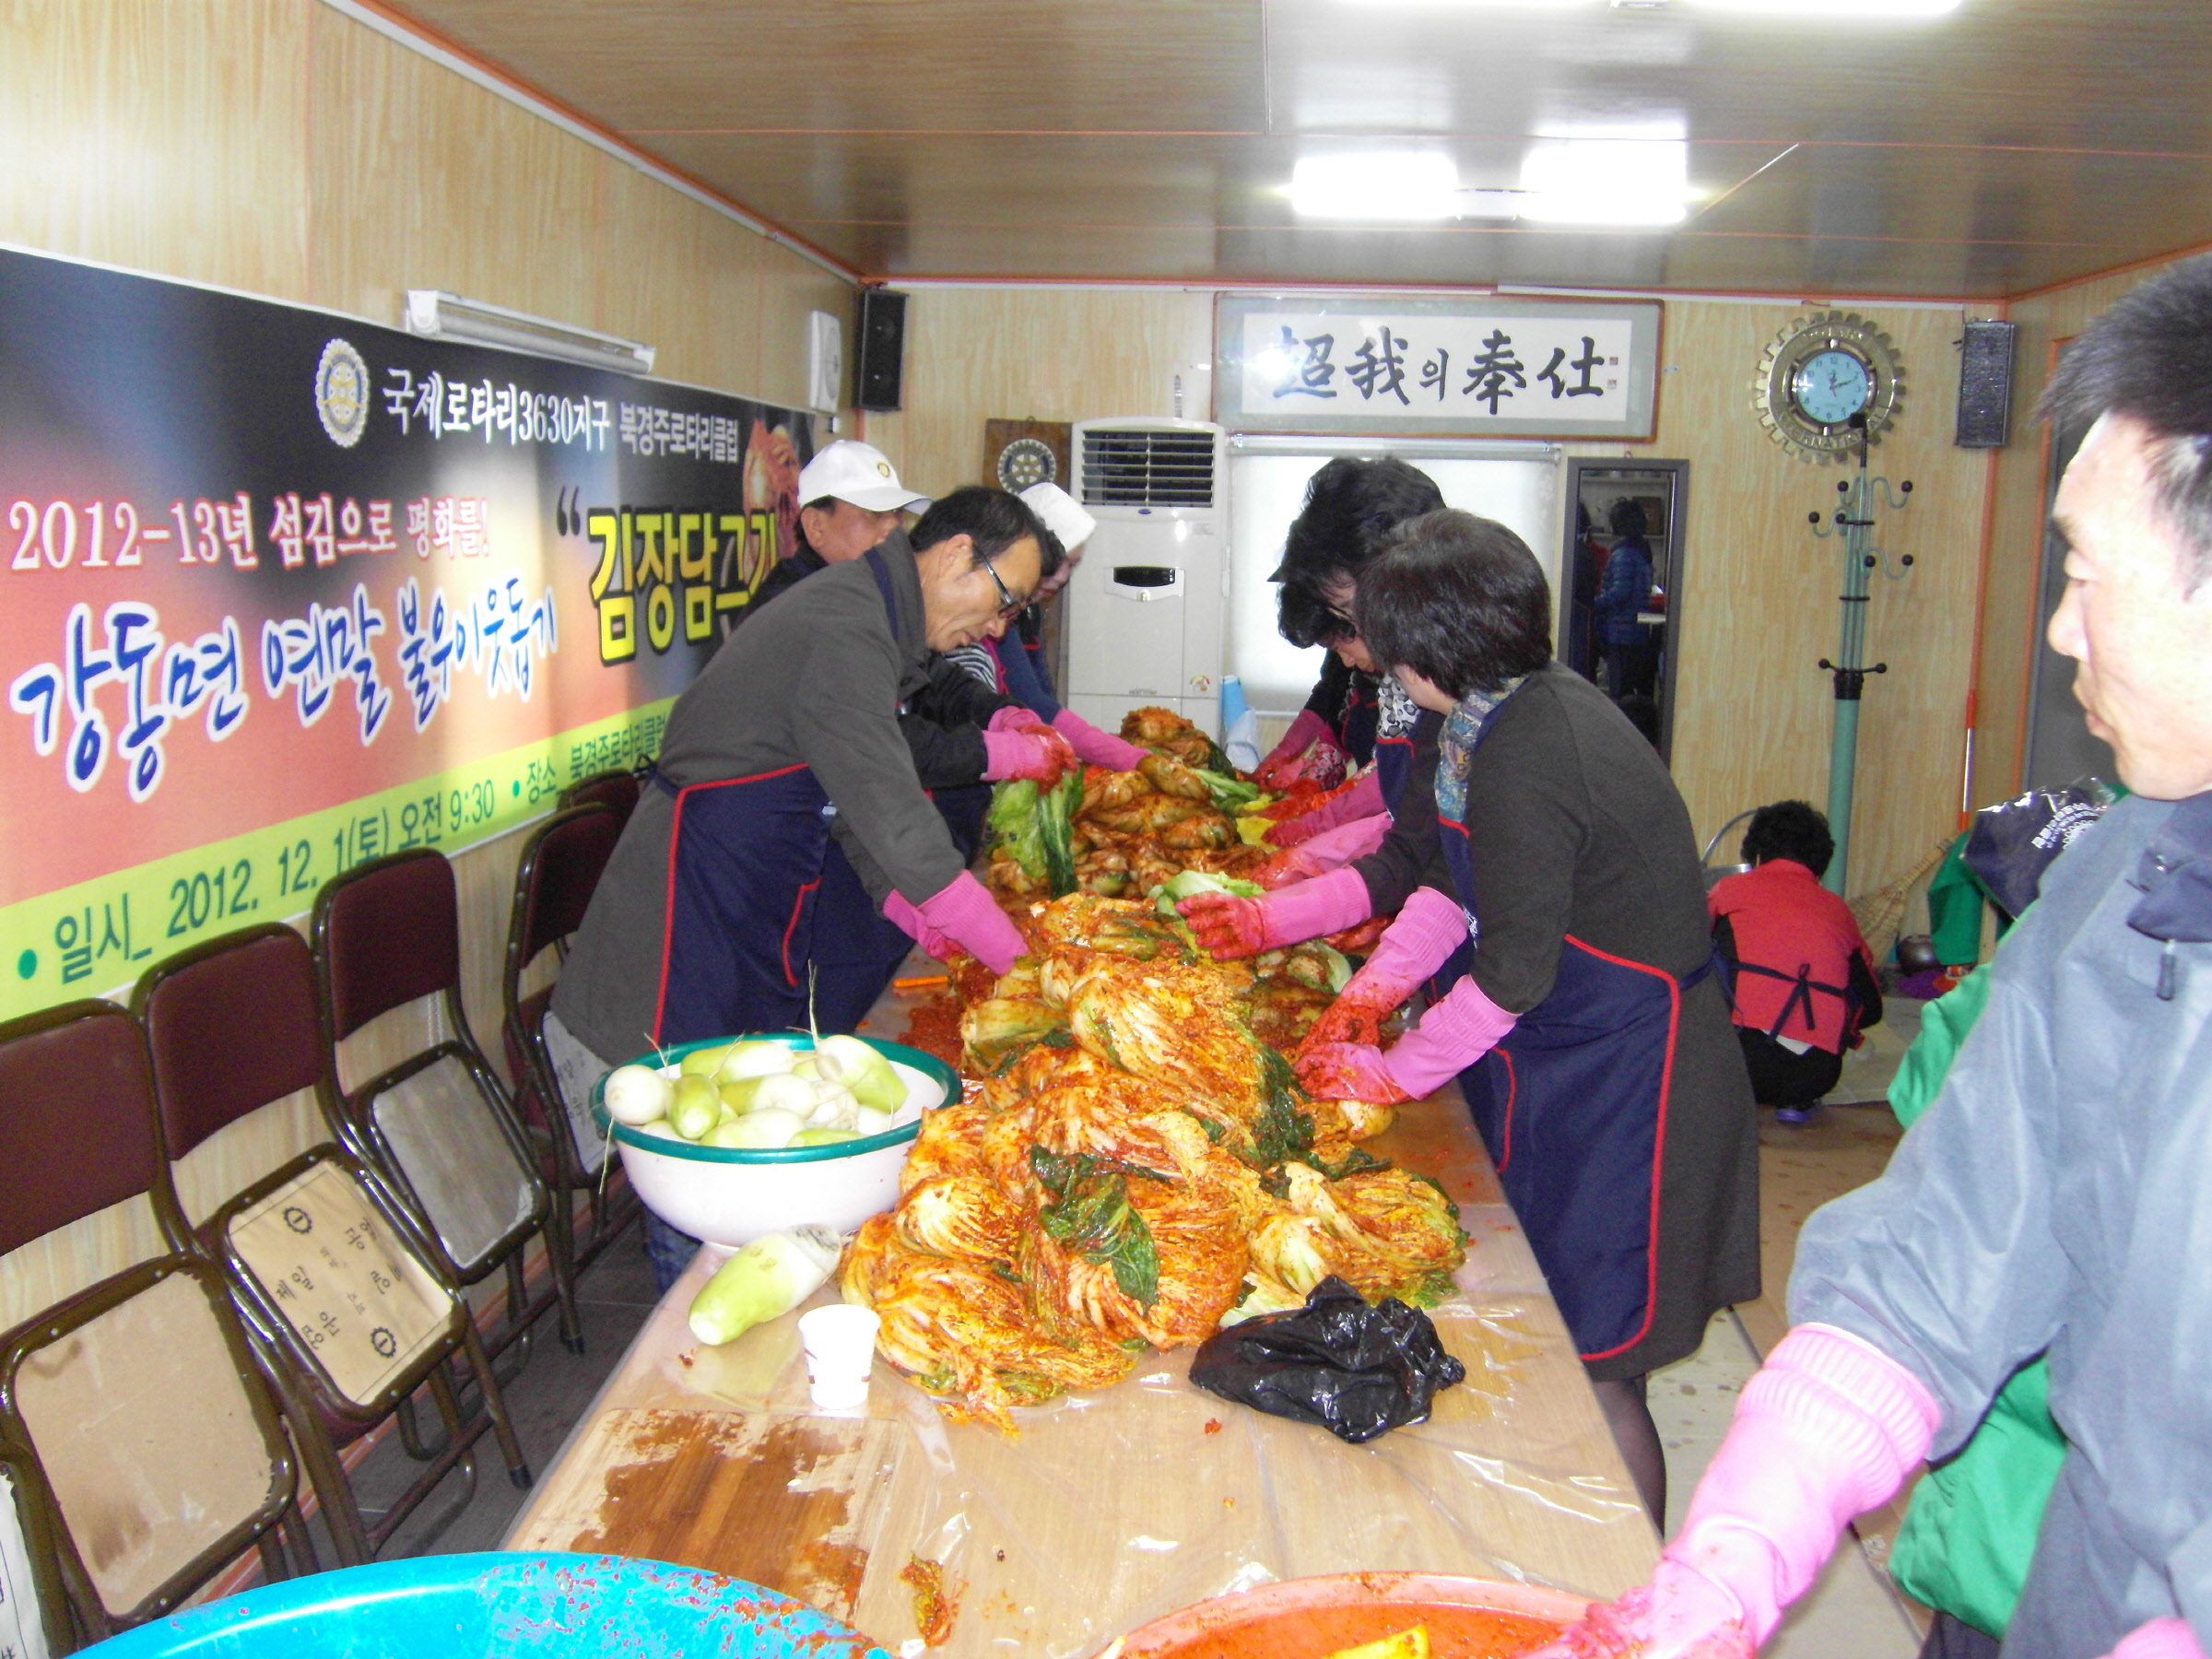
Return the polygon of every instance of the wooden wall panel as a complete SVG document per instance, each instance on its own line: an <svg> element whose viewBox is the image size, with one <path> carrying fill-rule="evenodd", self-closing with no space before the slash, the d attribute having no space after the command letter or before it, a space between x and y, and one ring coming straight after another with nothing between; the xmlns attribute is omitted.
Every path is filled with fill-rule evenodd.
<svg viewBox="0 0 2212 1659"><path fill-rule="evenodd" d="M761 240L759 253L759 289L758 357L749 384L756 394L767 400L803 409L808 394L807 313L819 309L839 317L842 325L846 368L844 396L850 396L852 367L857 349L855 329L857 290L781 245ZM818 441L829 441L829 434L818 430Z"/></svg>
<svg viewBox="0 0 2212 1659"><path fill-rule="evenodd" d="M1841 548L1812 538L1806 514L1834 510L1844 469L1803 465L1771 442L1750 407L1748 387L1766 344L1810 306L1676 301L1666 305L1659 433L1643 453L1691 461L1685 546L1684 638L1674 767L1701 840L1744 808L1793 795L1825 804L1833 705L1830 677L1816 665L1837 653ZM1960 791L1986 478L1983 456L1952 445L1960 312L1860 307L1894 339L1908 372L1905 411L1871 454L1875 473L1916 485L1909 512L1878 514L1877 538L1892 555L1914 554L1914 571L1901 582L1876 578L1868 622L1868 659L1890 663L1890 673L1869 678L1863 706L1850 881L1853 894L1878 888L1910 872L1936 841L1954 832ZM1581 450L1618 454L1630 445Z"/></svg>
<svg viewBox="0 0 2212 1659"><path fill-rule="evenodd" d="M311 53L314 117L303 133L310 166L313 301L395 325L407 288L435 288L592 326L601 268L609 256L601 230L606 157L545 122L325 6L312 5Z"/></svg>
<svg viewBox="0 0 2212 1659"><path fill-rule="evenodd" d="M307 166L300 136L308 119L309 88L301 73L312 0L0 0L0 240L295 300L307 298Z"/></svg>
<svg viewBox="0 0 2212 1659"><path fill-rule="evenodd" d="M1187 415L1209 418L1213 296L1173 289L926 288L913 294L907 312L906 412L866 416L866 437L891 455L905 483L932 495L983 477L983 422L992 418L1073 420L1118 416L1173 415L1173 376L1183 375Z"/></svg>
<svg viewBox="0 0 2212 1659"><path fill-rule="evenodd" d="M759 390L760 319L764 296L759 265L769 245L758 235L716 216L634 170L597 155L605 212L595 235L597 293L592 325L611 333L651 340L658 349L655 374L700 384Z"/></svg>

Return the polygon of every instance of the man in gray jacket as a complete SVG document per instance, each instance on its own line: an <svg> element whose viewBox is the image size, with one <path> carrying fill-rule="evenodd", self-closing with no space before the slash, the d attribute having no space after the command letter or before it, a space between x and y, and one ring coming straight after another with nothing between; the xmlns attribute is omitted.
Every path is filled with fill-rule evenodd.
<svg viewBox="0 0 2212 1659"><path fill-rule="evenodd" d="M2002 1652L2014 1659L2200 1659L2212 1630L2212 259L2173 267L2122 300L2069 347L2044 402L2053 420L2089 429L2058 491L2053 524L2067 542L2065 594L2048 629L2053 648L2077 660L2076 693L2133 794L2062 854L1993 963L1990 999L1936 1101L1902 1141L1883 1178L1818 1211L1804 1227L1789 1292L1794 1328L1744 1390L1734 1421L1651 1585L1594 1612L1559 1646L1574 1654L1739 1654L1765 1637L1818 1573L1846 1522L1888 1497L1922 1460L1958 1450L2014 1371L2047 1353L2052 1413L2070 1445Z"/></svg>
<svg viewBox="0 0 2212 1659"><path fill-rule="evenodd" d="M819 894L853 879L883 913L939 955L963 950L1002 972L1024 948L1019 934L972 875L923 788L899 718L903 700L927 681L933 654L992 634L1025 604L1045 572L1035 519L1015 496L969 488L937 501L908 537L897 531L860 559L831 566L795 586L714 656L672 710L654 776L618 841L562 969L545 1031L571 1116L599 1074L653 1045L806 1026ZM1065 740L1023 709L998 712L981 733L987 778L1057 779L1074 759Z"/></svg>

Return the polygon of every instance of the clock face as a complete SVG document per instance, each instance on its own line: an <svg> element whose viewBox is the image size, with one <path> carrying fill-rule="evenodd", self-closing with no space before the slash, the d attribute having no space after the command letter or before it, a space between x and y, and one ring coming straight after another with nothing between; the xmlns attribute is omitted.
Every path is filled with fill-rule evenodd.
<svg viewBox="0 0 2212 1659"><path fill-rule="evenodd" d="M1841 424L1866 406L1873 388L1868 365L1855 354L1835 346L1808 356L1799 366L1792 379L1791 395L1797 408L1808 420L1830 426Z"/></svg>
<svg viewBox="0 0 2212 1659"><path fill-rule="evenodd" d="M1878 442L1903 406L1905 371L1889 336L1864 316L1843 312L1830 312L1801 318L1783 328L1767 346L1750 386L1751 406L1771 437L1802 462L1844 463L1861 454L1862 445ZM1863 428L1850 424L1863 417Z"/></svg>

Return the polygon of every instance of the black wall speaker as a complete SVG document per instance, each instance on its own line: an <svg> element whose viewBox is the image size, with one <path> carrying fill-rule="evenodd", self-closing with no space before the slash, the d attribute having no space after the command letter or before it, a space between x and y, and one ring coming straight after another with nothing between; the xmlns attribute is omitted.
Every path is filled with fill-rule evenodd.
<svg viewBox="0 0 2212 1659"><path fill-rule="evenodd" d="M1966 321L1961 354L1959 392L1955 441L1959 448L2001 448L2008 442L2012 389L2012 375L2017 324L1998 321Z"/></svg>
<svg viewBox="0 0 2212 1659"><path fill-rule="evenodd" d="M860 292L858 334L859 345L855 403L861 410L895 411L901 407L904 324L908 295L881 288L868 288Z"/></svg>

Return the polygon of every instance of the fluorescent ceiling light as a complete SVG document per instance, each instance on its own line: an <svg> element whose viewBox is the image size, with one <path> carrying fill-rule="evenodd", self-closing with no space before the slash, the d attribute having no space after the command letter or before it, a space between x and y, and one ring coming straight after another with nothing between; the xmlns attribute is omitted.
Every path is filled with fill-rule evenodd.
<svg viewBox="0 0 2212 1659"><path fill-rule="evenodd" d="M1305 157L1295 163L1290 190L1291 207L1300 217L1370 220L1443 220L1454 215L1458 185L1456 165L1444 154L1423 151L1371 151Z"/></svg>
<svg viewBox="0 0 2212 1659"><path fill-rule="evenodd" d="M1524 159L1520 218L1540 223L1660 227L1683 220L1690 196L1687 178L1687 144L1679 140L1567 139L1537 139Z"/></svg>
<svg viewBox="0 0 2212 1659"><path fill-rule="evenodd" d="M634 374L650 374L655 361L654 347L439 290L407 290L402 321L406 331L417 335L500 347L582 365Z"/></svg>

